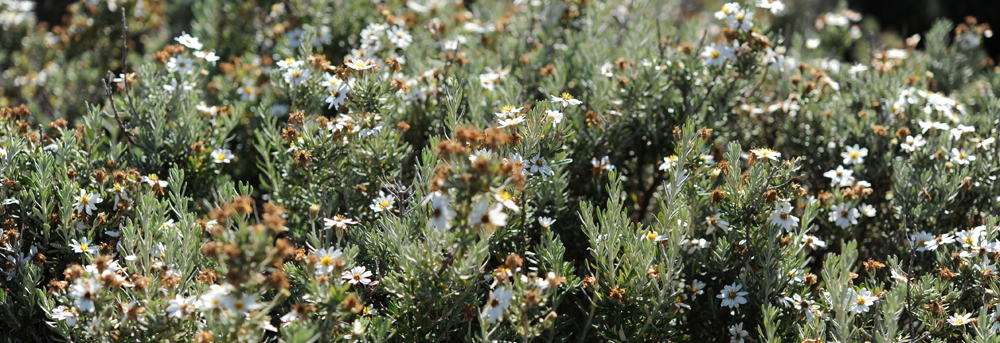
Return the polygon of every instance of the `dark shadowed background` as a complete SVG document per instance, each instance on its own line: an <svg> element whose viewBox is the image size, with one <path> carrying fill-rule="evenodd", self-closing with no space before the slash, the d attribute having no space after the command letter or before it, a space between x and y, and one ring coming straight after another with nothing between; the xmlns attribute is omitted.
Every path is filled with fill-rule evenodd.
<svg viewBox="0 0 1000 343"><path fill-rule="evenodd" d="M975 16L980 23L988 23L995 27L1000 27L1000 0L852 0L848 0L849 8L862 13L867 17L875 17L885 30L893 30L904 36L926 32L937 18L947 18L957 23L962 22L966 16ZM985 39L984 43L991 56L1000 55L1000 42L996 39ZM825 7L832 7L836 5L836 1L824 1Z"/></svg>

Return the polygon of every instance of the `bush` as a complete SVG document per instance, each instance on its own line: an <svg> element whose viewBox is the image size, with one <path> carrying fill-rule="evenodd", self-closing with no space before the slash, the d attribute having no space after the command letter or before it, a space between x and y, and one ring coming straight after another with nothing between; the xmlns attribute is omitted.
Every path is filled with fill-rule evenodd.
<svg viewBox="0 0 1000 343"><path fill-rule="evenodd" d="M803 2L718 3L700 10L654 1L392 1L230 2L84 1L68 6L60 26L36 20L32 1L1 2L0 151L0 243L0 330L5 341L399 341L552 341L835 342L1000 341L996 274L1000 157L997 147L1000 74L980 45L993 34L986 23L940 21L924 36L897 37L844 5L816 14Z"/></svg>

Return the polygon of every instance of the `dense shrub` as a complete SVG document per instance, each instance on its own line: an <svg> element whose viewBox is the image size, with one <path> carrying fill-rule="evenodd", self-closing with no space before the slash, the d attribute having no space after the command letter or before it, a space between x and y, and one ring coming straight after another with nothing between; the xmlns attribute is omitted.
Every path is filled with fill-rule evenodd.
<svg viewBox="0 0 1000 343"><path fill-rule="evenodd" d="M1000 152L997 148L1000 74L980 45L993 34L986 23L940 21L926 34L899 38L842 5L819 12L802 2L709 3L701 10L675 2L554 0L504 1L84 1L72 4L59 25L36 20L32 1L0 1L0 201L0 255L0 339L8 341L399 341L833 342L1000 341L996 274Z"/></svg>

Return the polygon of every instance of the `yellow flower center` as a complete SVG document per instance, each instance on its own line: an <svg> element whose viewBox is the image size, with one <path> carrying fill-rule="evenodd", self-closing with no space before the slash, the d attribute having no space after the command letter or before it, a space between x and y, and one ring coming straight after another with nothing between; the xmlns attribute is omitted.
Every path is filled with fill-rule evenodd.
<svg viewBox="0 0 1000 343"><path fill-rule="evenodd" d="M857 304L860 305L865 305L866 301L865 297L859 295L857 299Z"/></svg>
<svg viewBox="0 0 1000 343"><path fill-rule="evenodd" d="M562 93L561 98L566 101L568 101L572 99L573 97L568 93Z"/></svg>
<svg viewBox="0 0 1000 343"><path fill-rule="evenodd" d="M784 212L781 212L780 214L780 218L783 220L787 220L788 218L788 213Z"/></svg>
<svg viewBox="0 0 1000 343"><path fill-rule="evenodd" d="M504 201L513 199L513 197L509 192L505 191L503 191L500 195L501 199L506 200Z"/></svg>
<svg viewBox="0 0 1000 343"><path fill-rule="evenodd" d="M80 245L80 249L83 251L87 251L89 248L89 244L84 243Z"/></svg>
<svg viewBox="0 0 1000 343"><path fill-rule="evenodd" d="M714 59L719 58L721 54L720 53L718 50L713 49L711 52L711 57Z"/></svg>

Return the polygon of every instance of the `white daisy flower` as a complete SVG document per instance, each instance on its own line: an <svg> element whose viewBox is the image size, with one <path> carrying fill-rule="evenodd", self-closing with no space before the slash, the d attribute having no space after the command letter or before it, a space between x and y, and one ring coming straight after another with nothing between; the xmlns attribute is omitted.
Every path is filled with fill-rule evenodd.
<svg viewBox="0 0 1000 343"><path fill-rule="evenodd" d="M530 174L538 174L545 178L554 174L553 169L548 165L546 160L539 155L535 155L529 162L528 167Z"/></svg>
<svg viewBox="0 0 1000 343"><path fill-rule="evenodd" d="M853 291L853 295L852 298L854 299L851 303L851 310L859 314L864 312L868 312L869 308L875 303L873 302L879 298L873 296L869 290L863 288L859 291Z"/></svg>
<svg viewBox="0 0 1000 343"><path fill-rule="evenodd" d="M755 156L756 158L761 160L765 159L777 162L780 157L782 157L780 153L775 151L768 148L762 148L760 149L752 149L751 151Z"/></svg>
<svg viewBox="0 0 1000 343"><path fill-rule="evenodd" d="M97 210L96 204L103 202L103 200L98 194L89 192L81 189L79 194L72 205L76 210L77 214L80 214L84 212L88 215L92 215L93 211Z"/></svg>
<svg viewBox="0 0 1000 343"><path fill-rule="evenodd" d="M210 311L208 310L223 308L224 304L230 302L230 294L234 287L228 283L221 285L211 285L209 291L202 295L199 299L202 311Z"/></svg>
<svg viewBox="0 0 1000 343"><path fill-rule="evenodd" d="M433 227L440 229L449 229L451 225L451 221L455 218L456 212L450 208L451 199L446 196L440 191L435 191L430 196L430 200L432 207L431 217L428 223Z"/></svg>
<svg viewBox="0 0 1000 343"><path fill-rule="evenodd" d="M525 121L524 117L518 116L513 116L515 117L504 119L500 119L498 120L499 128L502 128L515 126Z"/></svg>
<svg viewBox="0 0 1000 343"><path fill-rule="evenodd" d="M668 171L674 169L676 166L677 161L679 156L673 155L666 157L663 158L663 162L657 167L661 171Z"/></svg>
<svg viewBox="0 0 1000 343"><path fill-rule="evenodd" d="M521 169L523 174L530 175L530 172L525 168L523 163L523 159L521 155L517 153L511 153L507 156L510 158L505 158L503 162L512 164Z"/></svg>
<svg viewBox="0 0 1000 343"><path fill-rule="evenodd" d="M905 138L905 142L901 143L900 144L901 151L904 151L912 153L919 147L926 145L927 141L923 139L922 135L914 136L908 136Z"/></svg>
<svg viewBox="0 0 1000 343"><path fill-rule="evenodd" d="M809 235L805 235L802 239L803 244L813 250L817 250L822 248L826 248L826 242L822 240L815 236Z"/></svg>
<svg viewBox="0 0 1000 343"><path fill-rule="evenodd" d="M256 296L245 294L237 298L233 296L224 297L222 305L224 309L235 312L239 314L242 314L253 311L260 308L261 306L256 300Z"/></svg>
<svg viewBox="0 0 1000 343"><path fill-rule="evenodd" d="M310 77L310 73L309 69L302 69L297 67L288 69L283 75L285 81L293 87L296 87L305 83L309 81Z"/></svg>
<svg viewBox="0 0 1000 343"><path fill-rule="evenodd" d="M217 64L215 63L220 60L220 57L216 55L214 51L208 52L207 53L202 51L196 51L195 53L194 51L194 56L198 58L203 59L208 62L212 63L213 66Z"/></svg>
<svg viewBox="0 0 1000 343"><path fill-rule="evenodd" d="M547 121L551 121L556 124L559 124L562 120L564 116L562 112L553 110L546 110L545 113L545 117Z"/></svg>
<svg viewBox="0 0 1000 343"><path fill-rule="evenodd" d="M413 41L413 37L404 29L398 26L394 26L388 33L388 37L391 42L401 49L406 49Z"/></svg>
<svg viewBox="0 0 1000 343"><path fill-rule="evenodd" d="M753 15L744 10L740 10L735 12L730 15L726 19L730 29L736 29L744 31L748 31L753 28L752 16Z"/></svg>
<svg viewBox="0 0 1000 343"><path fill-rule="evenodd" d="M828 171L822 175L831 179L831 187L844 186L849 186L855 179L853 176L853 170L846 169L841 165L836 168L836 169Z"/></svg>
<svg viewBox="0 0 1000 343"><path fill-rule="evenodd" d="M723 44L706 45L700 56L704 59L704 64L707 66L719 67L724 65L731 59L735 57L731 48Z"/></svg>
<svg viewBox="0 0 1000 343"><path fill-rule="evenodd" d="M483 199L476 203L472 212L469 217L470 225L506 226L507 222L507 214L503 212L503 205L498 203L491 206L489 200Z"/></svg>
<svg viewBox="0 0 1000 343"><path fill-rule="evenodd" d="M951 139L956 140L960 139L963 134L967 133L971 133L975 131L975 128L971 126L967 126L959 124L957 127L950 130Z"/></svg>
<svg viewBox="0 0 1000 343"><path fill-rule="evenodd" d="M289 69L298 68L302 67L304 65L304 61L300 60L290 57L280 60L276 63L280 70L284 71Z"/></svg>
<svg viewBox="0 0 1000 343"><path fill-rule="evenodd" d="M371 68L375 67L375 63L370 60L362 58L352 58L347 64L348 67L355 70L362 70L362 71L371 69Z"/></svg>
<svg viewBox="0 0 1000 343"><path fill-rule="evenodd" d="M478 149L469 155L469 159L471 163L474 163L481 160L484 161L488 161L492 156L492 151L485 149Z"/></svg>
<svg viewBox="0 0 1000 343"><path fill-rule="evenodd" d="M734 14L738 11L742 9L738 2L730 2L724 4L719 11L715 12L714 15L716 19L721 20L725 19L730 16Z"/></svg>
<svg viewBox="0 0 1000 343"><path fill-rule="evenodd" d="M844 159L843 164L848 165L856 164L860 165L864 163L863 158L868 155L868 148L861 148L857 143L853 146L847 146L845 151L840 154Z"/></svg>
<svg viewBox="0 0 1000 343"><path fill-rule="evenodd" d="M391 195L387 195L380 191L379 192L379 196L374 200L372 205L368 206L375 212L390 211L393 207L395 202L395 198Z"/></svg>
<svg viewBox="0 0 1000 343"><path fill-rule="evenodd" d="M743 323L739 323L734 325L729 328L729 332L731 335L731 343L744 343L746 338L749 336L749 332L743 329Z"/></svg>
<svg viewBox="0 0 1000 343"><path fill-rule="evenodd" d="M196 37L190 36L189 34L182 32L182 36L177 37L176 36L174 40L188 48L196 50L202 50L203 46Z"/></svg>
<svg viewBox="0 0 1000 343"><path fill-rule="evenodd" d="M783 228L786 231L790 233L799 225L799 218L795 216L791 215L793 208L788 202L776 204L774 211L768 220L773 224Z"/></svg>
<svg viewBox="0 0 1000 343"><path fill-rule="evenodd" d="M977 148L986 149L990 149L990 148L995 142L995 137L991 137L986 139L982 139L977 142Z"/></svg>
<svg viewBox="0 0 1000 343"><path fill-rule="evenodd" d="M332 247L325 249L317 249L315 252L318 261L314 266L316 275L328 275L338 267L338 264L341 260L343 255L341 250Z"/></svg>
<svg viewBox="0 0 1000 343"><path fill-rule="evenodd" d="M798 294L794 294L792 298L794 308L799 311L805 313L807 320L811 320L817 316L821 316L820 307L819 305L809 300L809 299Z"/></svg>
<svg viewBox="0 0 1000 343"><path fill-rule="evenodd" d="M487 304L484 308L481 316L485 318L490 322L497 322L503 319L504 310L510 306L510 302L513 298L513 292L509 290L504 286L499 286L494 290L492 290Z"/></svg>
<svg viewBox="0 0 1000 343"><path fill-rule="evenodd" d="M192 314L201 306L196 296L183 297L179 294L177 294L174 299L169 300L167 309L168 317L181 318Z"/></svg>
<svg viewBox="0 0 1000 343"><path fill-rule="evenodd" d="M706 234L712 234L716 228L723 229L721 230L728 231L731 223L721 218L720 214L717 213L711 216L706 217L706 223L707 225Z"/></svg>
<svg viewBox="0 0 1000 343"><path fill-rule="evenodd" d="M60 305L52 310L51 314L53 318L57 320L64 321L68 326L73 327L77 322L79 318L79 314L76 309L62 305Z"/></svg>
<svg viewBox="0 0 1000 343"><path fill-rule="evenodd" d="M94 299L96 299L101 289L101 287L97 280L90 278L78 278L70 288L69 296L75 299L75 306L81 311L94 313L96 309Z"/></svg>
<svg viewBox="0 0 1000 343"><path fill-rule="evenodd" d="M349 225L355 225L359 223L354 220L341 215L337 215L332 218L324 218L324 227L327 229L335 228L343 230L347 229Z"/></svg>
<svg viewBox="0 0 1000 343"><path fill-rule="evenodd" d="M693 279L690 285L685 285L681 288L683 288L687 294L688 298L693 300L697 295L704 294L704 289L706 285L705 283L695 279L694 281Z"/></svg>
<svg viewBox="0 0 1000 343"><path fill-rule="evenodd" d="M911 235L911 245L916 248L917 251L933 251L937 249L938 245L934 235L926 232L919 232Z"/></svg>
<svg viewBox="0 0 1000 343"><path fill-rule="evenodd" d="M518 117L520 112L524 107L515 107L510 105L506 105L502 107L501 112L495 114L498 118L502 119L509 118Z"/></svg>
<svg viewBox="0 0 1000 343"><path fill-rule="evenodd" d="M562 96L552 96L551 101L556 104L561 104L563 108L573 105L573 106L581 104L583 102L574 98L568 93L562 93Z"/></svg>
<svg viewBox="0 0 1000 343"><path fill-rule="evenodd" d="M950 325L955 326L964 326L970 323L972 315L971 313L967 313L963 315L956 313L951 316L947 320Z"/></svg>
<svg viewBox="0 0 1000 343"><path fill-rule="evenodd" d="M331 89L329 89L329 93L324 100L325 103L329 104L328 108L332 108L336 107L338 108L342 105L346 103L346 99L349 92L351 88L345 83L341 82L339 85L335 86Z"/></svg>
<svg viewBox="0 0 1000 343"><path fill-rule="evenodd" d="M731 308L737 308L741 305L747 303L745 296L749 293L741 290L743 286L734 282L733 284L724 286L724 288L718 296L716 297L723 300L721 306L725 306Z"/></svg>
<svg viewBox="0 0 1000 343"><path fill-rule="evenodd" d="M192 58L174 56L169 59L166 64L166 67L169 72L176 72L182 74L189 74L195 70L195 62Z"/></svg>
<svg viewBox="0 0 1000 343"><path fill-rule="evenodd" d="M212 158L213 162L217 164L224 163L229 163L236 157L230 150L226 149L215 149L212 153Z"/></svg>
<svg viewBox="0 0 1000 343"><path fill-rule="evenodd" d="M874 206L869 204L862 204L859 206L859 210L861 214L867 217L874 217L878 214Z"/></svg>
<svg viewBox="0 0 1000 343"><path fill-rule="evenodd" d="M951 154L951 162L956 163L954 164L964 165L968 164L976 159L976 157L967 153L966 150L962 149L952 148Z"/></svg>
<svg viewBox="0 0 1000 343"><path fill-rule="evenodd" d="M373 275L371 271L366 270L365 266L356 266L350 270L344 271L342 275L342 279L347 280L347 282L353 285L357 285L359 282L363 285L368 285L372 283L372 280L368 278Z"/></svg>
<svg viewBox="0 0 1000 343"><path fill-rule="evenodd" d="M835 222L836 225L842 228L846 228L852 225L857 225L857 220L860 216L859 211L855 208L850 207L849 203L844 203L842 204L833 206L830 210L828 218L830 222Z"/></svg>
<svg viewBox="0 0 1000 343"><path fill-rule="evenodd" d="M773 15L780 15L784 13L785 9L785 4L780 0L757 0L756 6L761 9L769 9Z"/></svg>
<svg viewBox="0 0 1000 343"><path fill-rule="evenodd" d="M494 199L505 207L515 212L518 212L520 208L516 203L512 194L506 191L501 191L494 194Z"/></svg>

